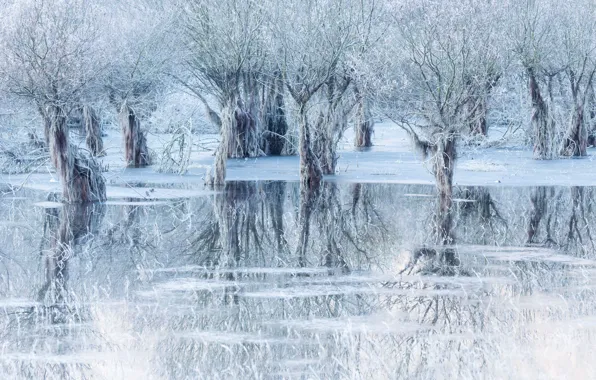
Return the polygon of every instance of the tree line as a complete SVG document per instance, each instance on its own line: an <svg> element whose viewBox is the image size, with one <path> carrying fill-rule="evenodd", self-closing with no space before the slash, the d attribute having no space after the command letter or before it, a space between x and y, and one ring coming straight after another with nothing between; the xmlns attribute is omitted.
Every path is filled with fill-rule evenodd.
<svg viewBox="0 0 596 380"><path fill-rule="evenodd" d="M310 0L287 2L275 0L97 0L3 0L0 33L0 87L7 95L27 99L40 115L52 162L60 176L66 202L105 200L105 185L96 157L104 154L96 104L107 101L121 126L127 166L140 167L151 163L143 121L158 108L165 92L184 91L193 94L220 135L214 166L206 181L213 186L224 185L227 158L299 153L301 188L306 193L317 190L323 176L336 172L338 143L348 128L355 128L355 146L371 146L375 116L390 119L409 133L418 148L430 158L440 193L449 201L458 142L465 136L488 134L495 93L517 93L527 106L506 109L526 124L536 160L586 155L596 114L593 84L596 70L596 4L589 0L576 0L565 8L553 0L465 0L456 2L427 0ZM69 141L68 124L74 114L82 119L89 155Z"/></svg>

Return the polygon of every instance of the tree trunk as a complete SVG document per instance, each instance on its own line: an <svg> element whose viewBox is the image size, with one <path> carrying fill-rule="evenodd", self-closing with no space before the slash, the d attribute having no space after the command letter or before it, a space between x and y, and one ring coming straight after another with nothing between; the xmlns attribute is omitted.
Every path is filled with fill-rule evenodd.
<svg viewBox="0 0 596 380"><path fill-rule="evenodd" d="M370 111L368 103L366 99L357 92L358 99L357 120L355 127L355 138L354 143L355 147L363 148L372 146L372 136L374 129L374 121Z"/></svg>
<svg viewBox="0 0 596 380"><path fill-rule="evenodd" d="M487 100L485 96L481 96L473 106L474 108L471 117L470 125L469 126L471 135L475 136L478 135L487 136L487 129L488 131L486 116L487 118Z"/></svg>
<svg viewBox="0 0 596 380"><path fill-rule="evenodd" d="M258 156L258 143L256 133L257 126L256 119L245 106L243 101L232 96L222 108L222 127L221 131L222 135L227 134L227 158L234 158L254 157Z"/></svg>
<svg viewBox="0 0 596 380"><path fill-rule="evenodd" d="M264 110L264 125L265 131L262 149L267 155L277 156L281 155L285 144L285 135L288 129L285 112L285 104L283 92L283 83L280 75L276 75L274 80L265 99Z"/></svg>
<svg viewBox="0 0 596 380"><path fill-rule="evenodd" d="M320 166L323 174L330 175L335 174L336 170L338 157L337 152L337 145L347 127L347 115L341 107L341 104L334 107L330 105L325 114L321 113L315 129L317 137L314 146L320 161Z"/></svg>
<svg viewBox="0 0 596 380"><path fill-rule="evenodd" d="M66 121L66 114L60 107L54 106L49 106L46 110L44 118L49 129L46 134L49 136L49 147L51 159L60 177L63 188L63 197L66 202L71 203L102 201L106 200L106 194L105 183L99 166L93 157L86 157L79 152L76 146L69 144L68 137L68 129Z"/></svg>
<svg viewBox="0 0 596 380"><path fill-rule="evenodd" d="M236 150L237 140L233 137L234 131L238 129L236 125L235 104L235 98L230 98L226 104L222 108L220 130L220 142L216 152L214 165L207 174L205 182L208 186L222 186L225 184L226 172L226 163L228 157L233 156L230 152L231 149Z"/></svg>
<svg viewBox="0 0 596 380"><path fill-rule="evenodd" d="M549 114L548 107L542 96L534 73L532 69L528 69L529 79L529 85L532 104L532 113L531 122L534 135L534 159L551 159L556 158L555 144L555 127L554 122Z"/></svg>
<svg viewBox="0 0 596 380"><path fill-rule="evenodd" d="M256 76L249 73L245 75L244 82L246 105L243 105L241 101L238 106L246 115L247 113L249 123L246 131L245 144L245 157L258 157L260 153L260 143L261 119L262 121L259 94L259 85Z"/></svg>
<svg viewBox="0 0 596 380"><path fill-rule="evenodd" d="M453 193L453 178L456 155L456 137L450 134L447 136L441 136L437 142L435 148L435 153L433 165L433 170L435 177L439 196L438 209L435 222L436 228L436 236L437 244L442 245L452 245L454 240L453 233L452 197Z"/></svg>
<svg viewBox="0 0 596 380"><path fill-rule="evenodd" d="M323 174L331 175L335 174L338 157L337 152L337 146L348 126L348 115L352 107L348 106L343 99L345 93L351 83L349 79L339 79L335 77L331 77L325 84L326 92L326 100L320 113L315 128L315 140L313 145L315 153L320 160L320 164Z"/></svg>
<svg viewBox="0 0 596 380"><path fill-rule="evenodd" d="M575 104L571 124L563 141L563 144L561 148L560 154L566 156L573 156L578 157L587 155L587 141L588 139L586 126L585 124L584 109L583 105L578 104L576 100Z"/></svg>
<svg viewBox="0 0 596 380"><path fill-rule="evenodd" d="M587 112L588 116L586 130L587 128L587 138L586 140L587 146L596 146L596 96L594 92L593 84L590 84L587 89L588 92L586 98L587 108Z"/></svg>
<svg viewBox="0 0 596 380"><path fill-rule="evenodd" d="M124 139L125 159L128 167L133 167L137 168L146 166L151 164L151 162L145 134L141 131L140 122L134 110L125 102L120 109L120 122Z"/></svg>
<svg viewBox="0 0 596 380"><path fill-rule="evenodd" d="M313 152L309 125L306 110L306 104L304 103L300 105L299 115L300 113L300 132L299 143L300 165L300 176L301 192L303 193L308 192L309 193L317 191L319 189L323 174L317 157Z"/></svg>
<svg viewBox="0 0 596 380"><path fill-rule="evenodd" d="M87 105L83 107L83 123L86 134L86 143L87 147L92 154L92 155L97 157L106 155L103 149L103 142L101 134L101 129L99 119L96 113L92 107Z"/></svg>

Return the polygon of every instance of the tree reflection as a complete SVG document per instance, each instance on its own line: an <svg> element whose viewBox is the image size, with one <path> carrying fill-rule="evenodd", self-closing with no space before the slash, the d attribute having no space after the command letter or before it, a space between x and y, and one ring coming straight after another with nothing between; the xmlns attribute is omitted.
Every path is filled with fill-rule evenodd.
<svg viewBox="0 0 596 380"><path fill-rule="evenodd" d="M82 362L69 360L60 358L77 354L86 334L83 324L90 321L90 312L69 284L69 269L71 261L80 254L80 247L98 236L105 209L102 204L66 204L59 207L43 209L43 234L40 245L40 256L43 268L43 281L36 293L34 306L12 311L6 314L7 322L4 339L4 350L20 353L29 353L50 357L49 362L15 358L12 368L4 367L3 373L12 374L20 378L76 378L85 379L91 377L90 367Z"/></svg>
<svg viewBox="0 0 596 380"><path fill-rule="evenodd" d="M41 244L41 254L45 269L45 281L38 293L37 299L44 307L49 316L51 323L64 323L71 318L80 319L81 317L76 310L72 310L69 304L69 293L67 285L68 279L68 264L70 259L76 255L76 247L97 235L105 210L103 204L87 203L82 204L66 204L59 208L48 208L44 210L44 237Z"/></svg>
<svg viewBox="0 0 596 380"><path fill-rule="evenodd" d="M30 352L36 343L45 355L75 355L84 352L114 352L108 363L123 367L138 359L146 373L165 378L224 377L235 378L308 376L311 372L326 378L353 376L399 378L436 377L438 367L451 377L461 376L472 365L477 374L495 374L492 364L503 359L501 347L521 349L519 343L543 337L532 328L532 322L580 318L592 312L593 284L588 276L577 276L595 256L590 227L596 220L591 189L505 188L455 187L450 202L429 186L322 183L318 192L302 197L297 184L276 182L229 182L223 191L205 196L153 205L131 199L107 208L104 230L98 228L103 212L72 206L44 210L42 245L43 282L33 290L37 306L3 318L8 352ZM54 377L90 378L98 373L96 363L53 358L37 363L6 360L30 377ZM547 298L547 306L534 302L534 296ZM405 271L401 256L413 256ZM93 292L107 294L98 299Z"/></svg>

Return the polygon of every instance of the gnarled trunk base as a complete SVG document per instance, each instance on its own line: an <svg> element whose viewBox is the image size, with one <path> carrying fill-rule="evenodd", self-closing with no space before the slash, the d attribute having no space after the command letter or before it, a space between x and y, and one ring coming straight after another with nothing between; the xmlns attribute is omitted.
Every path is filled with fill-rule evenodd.
<svg viewBox="0 0 596 380"><path fill-rule="evenodd" d="M93 157L87 157L80 152L76 146L69 144L68 137L68 128L66 122L66 116L62 109L58 107L52 106L47 109L45 117L46 121L46 126L50 126L48 131L50 154L51 159L60 177L63 188L63 197L66 202L73 203L101 201L105 201L106 197L106 193L105 182L99 165Z"/></svg>
<svg viewBox="0 0 596 380"><path fill-rule="evenodd" d="M587 131L585 125L584 114L583 107L579 105L575 107L570 127L564 139L561 147L560 154L564 156L571 156L578 157L587 155L587 150L588 140Z"/></svg>
<svg viewBox="0 0 596 380"><path fill-rule="evenodd" d="M532 70L529 70L529 83L532 106L532 113L531 122L534 135L534 159L552 159L556 158L555 143L555 127L554 122L549 114L548 106L542 97L538 83Z"/></svg>
<svg viewBox="0 0 596 380"><path fill-rule="evenodd" d="M125 158L127 166L137 168L146 166L151 164L151 159L150 157L145 134L141 130L140 121L132 108L125 103L120 110L120 121L124 140Z"/></svg>
<svg viewBox="0 0 596 380"><path fill-rule="evenodd" d="M311 140L310 129L308 123L307 116L303 108L301 112L300 139L299 147L300 159L300 175L301 193L312 193L318 191L321 183L323 174L317 156L313 153Z"/></svg>

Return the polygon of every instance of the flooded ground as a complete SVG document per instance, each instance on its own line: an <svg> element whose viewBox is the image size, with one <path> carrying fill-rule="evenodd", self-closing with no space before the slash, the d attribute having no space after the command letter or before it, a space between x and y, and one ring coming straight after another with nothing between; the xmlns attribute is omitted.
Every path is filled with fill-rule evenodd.
<svg viewBox="0 0 596 380"><path fill-rule="evenodd" d="M325 183L323 191L306 205L301 203L296 182L230 182L224 192L207 192L193 188L171 189L140 183L119 192L116 185L106 205L68 206L50 201L40 192L24 189L0 197L0 375L7 379L216 379L247 378L276 379L493 378L530 379L591 378L596 371L596 303L595 188L586 187L456 187L450 246L434 246L438 206L434 187L421 185Z"/></svg>

